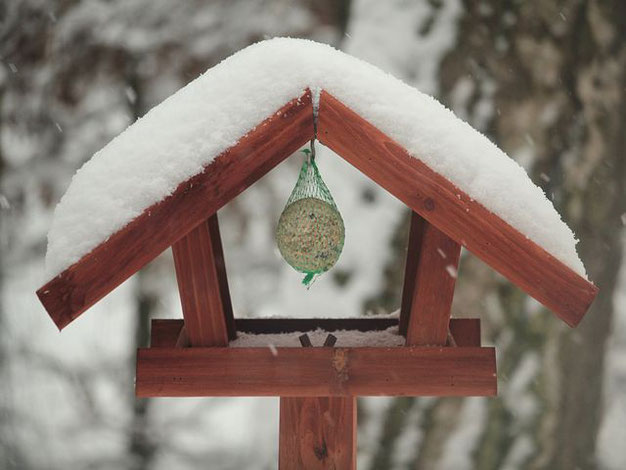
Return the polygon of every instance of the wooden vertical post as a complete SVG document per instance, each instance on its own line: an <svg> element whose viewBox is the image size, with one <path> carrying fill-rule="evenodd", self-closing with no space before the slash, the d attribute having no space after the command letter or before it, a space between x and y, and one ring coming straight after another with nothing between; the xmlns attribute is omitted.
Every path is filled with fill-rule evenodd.
<svg viewBox="0 0 626 470"><path fill-rule="evenodd" d="M236 329L226 271L225 262L217 213L214 213L207 221L213 254L215 262L215 266L220 295L229 338L231 340L237 338Z"/></svg>
<svg viewBox="0 0 626 470"><path fill-rule="evenodd" d="M191 346L203 347L228 345L229 337L235 336L235 327L225 270L224 261L218 225L217 214L213 214L208 220L200 224L185 236L172 245L175 267L185 323L184 332Z"/></svg>
<svg viewBox="0 0 626 470"><path fill-rule="evenodd" d="M356 422L357 412L356 397L330 397L288 398L280 397L279 470L305 469L310 470L356 470Z"/></svg>
<svg viewBox="0 0 626 470"><path fill-rule="evenodd" d="M460 254L460 245L416 213L412 211L410 233L400 319L400 332L407 337L406 345L445 345L448 335L451 308Z"/></svg>

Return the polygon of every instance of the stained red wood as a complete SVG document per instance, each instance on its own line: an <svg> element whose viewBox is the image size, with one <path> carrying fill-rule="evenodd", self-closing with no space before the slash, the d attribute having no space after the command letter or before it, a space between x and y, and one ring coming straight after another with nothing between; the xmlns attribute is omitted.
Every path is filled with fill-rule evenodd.
<svg viewBox="0 0 626 470"><path fill-rule="evenodd" d="M183 183L167 198L151 207L80 260L38 290L37 295L57 326L62 329L87 309L229 201L239 194L311 139L313 135L313 113L310 93L308 89L303 96L288 103L241 139L237 144L224 152L200 173Z"/></svg>
<svg viewBox="0 0 626 470"><path fill-rule="evenodd" d="M481 346L481 326L479 318L452 318L450 321L450 331L458 347L477 347Z"/></svg>
<svg viewBox="0 0 626 470"><path fill-rule="evenodd" d="M150 348L170 347L174 347L176 344L184 324L183 320L173 319L154 319L151 321L150 342Z"/></svg>
<svg viewBox="0 0 626 470"><path fill-rule="evenodd" d="M445 345L449 347L456 347L458 346L455 339L451 333L452 332L448 331L447 336L446 344Z"/></svg>
<svg viewBox="0 0 626 470"><path fill-rule="evenodd" d="M217 277L220 297L222 303L228 335L231 340L236 338L236 330L227 276L225 262L217 213L207 219L211 245Z"/></svg>
<svg viewBox="0 0 626 470"><path fill-rule="evenodd" d="M400 322L400 330L406 337L406 345L445 345L448 338L450 315L461 248L459 244L414 212L412 214L404 289L403 295Z"/></svg>
<svg viewBox="0 0 626 470"><path fill-rule="evenodd" d="M180 330L179 334L174 345L174 347L179 348L185 348L190 346L190 341L188 333L187 335L187 330L185 325L183 325L183 326Z"/></svg>
<svg viewBox="0 0 626 470"><path fill-rule="evenodd" d="M227 321L232 321L234 331L234 321L230 304L230 298L225 302L223 298L225 278L220 282L219 275L225 276L225 272L218 269L216 259L219 255L214 252L215 243L212 239L215 235L215 231L210 232L208 220L199 225L172 245L172 249L186 332L190 345L194 347L201 346L227 346L229 339ZM209 219L213 225L217 227L217 214L213 214Z"/></svg>
<svg viewBox="0 0 626 470"><path fill-rule="evenodd" d="M425 220L419 217L415 217L416 212L412 211L411 213L405 270L402 293L399 323L399 330L401 334L406 335L416 282L417 269L419 262L420 249L423 243L423 229L425 224Z"/></svg>
<svg viewBox="0 0 626 470"><path fill-rule="evenodd" d="M508 224L416 158L411 157L404 148L325 91L321 92L318 117L318 137L320 141L387 190L456 242L466 247L473 253L555 313L570 326L578 324L598 292L597 288Z"/></svg>
<svg viewBox="0 0 626 470"><path fill-rule="evenodd" d="M288 398L282 397L280 401L279 456L279 470L303 469L318 470L340 469L345 470L356 469L356 438L357 402L355 397L306 397Z"/></svg>
<svg viewBox="0 0 626 470"><path fill-rule="evenodd" d="M136 392L138 397L193 396L280 396L284 397L331 396L494 396L496 392L496 368L494 348L449 347L343 348L231 348L214 347L210 348L157 348L139 349L137 355Z"/></svg>
<svg viewBox="0 0 626 470"><path fill-rule="evenodd" d="M319 328L325 331L334 332L341 330L373 331L382 330L398 325L398 319L394 318L348 318L326 319L322 318L282 319L269 319L255 318L235 319L237 331L246 333L263 334L313 331ZM458 346L469 347L481 347L480 334L480 318L451 318L450 323L450 330ZM151 336L151 347L174 347L183 326L183 319L153 319L152 323Z"/></svg>

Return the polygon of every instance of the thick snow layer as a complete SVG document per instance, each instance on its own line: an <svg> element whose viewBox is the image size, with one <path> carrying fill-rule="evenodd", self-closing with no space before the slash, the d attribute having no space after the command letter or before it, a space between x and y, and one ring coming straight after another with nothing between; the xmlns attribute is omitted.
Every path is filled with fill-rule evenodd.
<svg viewBox="0 0 626 470"><path fill-rule="evenodd" d="M50 276L60 273L143 212L149 206L165 198L182 182L197 173L223 151L237 143L239 139L290 100L301 95L307 87L314 90L325 89L407 149L411 154L448 179L472 197L578 273L585 276L584 266L575 252L576 239L542 191L532 183L523 169L483 135L461 120L437 101L373 66L325 45L306 40L279 38L254 44L233 55L205 73L154 108L93 156L76 174L56 209L48 238L47 271Z"/></svg>

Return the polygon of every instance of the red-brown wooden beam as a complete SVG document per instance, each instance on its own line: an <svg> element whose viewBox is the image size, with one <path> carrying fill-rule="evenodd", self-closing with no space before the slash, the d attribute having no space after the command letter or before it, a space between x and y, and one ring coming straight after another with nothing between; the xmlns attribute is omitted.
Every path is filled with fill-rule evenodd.
<svg viewBox="0 0 626 470"><path fill-rule="evenodd" d="M455 347L335 348L320 347L302 348L253 348L213 347L209 348L157 348L139 349L137 354L136 393L138 397L229 396L279 396L283 397L370 396L494 396L496 392L496 368L494 348Z"/></svg>
<svg viewBox="0 0 626 470"><path fill-rule="evenodd" d="M325 331L332 332L343 330L372 331L383 330L398 325L398 318L365 318L293 318L281 319L247 318L235 319L237 331L256 334L267 334L314 331L319 328ZM184 323L183 319L153 319L152 323L150 344L152 348L161 347L167 348L175 347L180 336ZM480 318L451 318L450 323L450 330L458 347L481 347L480 330ZM337 346L341 346L340 342Z"/></svg>
<svg viewBox="0 0 626 470"><path fill-rule="evenodd" d="M455 342L458 347L481 347L481 328L480 319L476 318L451 318L449 325L450 332Z"/></svg>
<svg viewBox="0 0 626 470"><path fill-rule="evenodd" d="M229 328L235 335L235 327L221 249L221 242L215 239L219 234L217 214L213 214L208 220L202 223L172 245L175 268L185 324L185 331L190 345L195 347L226 346L229 340Z"/></svg>
<svg viewBox="0 0 626 470"><path fill-rule="evenodd" d="M228 332L228 336L231 340L236 338L236 329L229 286L226 271L226 267L217 213L216 212L213 216L209 217L207 221L211 243L211 249L214 256L214 263L217 276L219 294L221 299L226 322L226 327Z"/></svg>
<svg viewBox="0 0 626 470"><path fill-rule="evenodd" d="M587 311L598 290L592 283L583 278L511 226L419 160L410 156L404 148L328 93L322 90L318 115L317 133L319 140L458 243L462 245L554 312L570 326L576 326Z"/></svg>
<svg viewBox="0 0 626 470"><path fill-rule="evenodd" d="M313 115L311 93L307 90L302 96L288 103L246 135L235 145L220 155L199 174L180 184L170 196L147 209L139 216L73 265L47 283L36 292L40 300L60 330L146 264L289 156L313 137Z"/></svg>
<svg viewBox="0 0 626 470"><path fill-rule="evenodd" d="M331 469L352 470L356 469L356 436L357 402L355 397L297 397L297 398L280 398L279 459L279 470L303 469L312 470L326 470Z"/></svg>
<svg viewBox="0 0 626 470"><path fill-rule="evenodd" d="M445 345L448 337L451 308L461 249L460 245L416 213L412 212L411 219L409 241L400 319L400 332L406 336L406 345Z"/></svg>

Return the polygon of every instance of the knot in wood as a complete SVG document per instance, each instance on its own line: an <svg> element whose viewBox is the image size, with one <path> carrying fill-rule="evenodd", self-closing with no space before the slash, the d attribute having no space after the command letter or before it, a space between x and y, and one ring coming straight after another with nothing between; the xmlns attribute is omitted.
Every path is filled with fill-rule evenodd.
<svg viewBox="0 0 626 470"><path fill-rule="evenodd" d="M314 446L313 450L316 457L319 461L321 461L325 460L328 456L328 451L327 446L325 440L322 440L321 446Z"/></svg>
<svg viewBox="0 0 626 470"><path fill-rule="evenodd" d="M435 208L435 202L434 200L430 198L426 198L424 202L424 208L428 211L433 211Z"/></svg>
<svg viewBox="0 0 626 470"><path fill-rule="evenodd" d="M335 371L340 382L346 382L348 379L348 352L343 349L335 349L333 356L332 364Z"/></svg>

